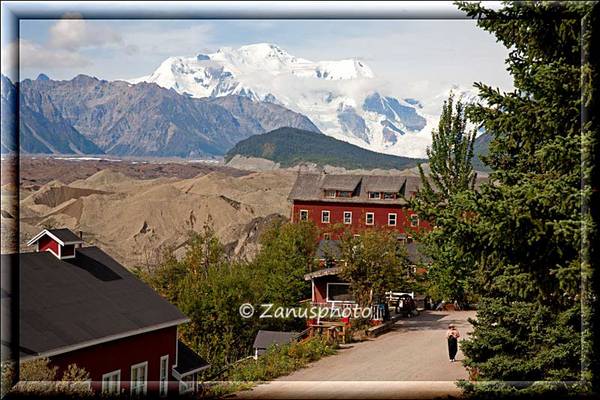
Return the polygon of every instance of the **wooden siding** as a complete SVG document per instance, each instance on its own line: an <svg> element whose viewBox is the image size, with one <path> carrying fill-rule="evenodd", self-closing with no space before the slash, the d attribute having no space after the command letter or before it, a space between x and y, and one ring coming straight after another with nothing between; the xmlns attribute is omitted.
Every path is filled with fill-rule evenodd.
<svg viewBox="0 0 600 400"><path fill-rule="evenodd" d="M171 367L176 363L176 351L177 327L171 327L136 335L58 355L51 357L51 364L59 367L58 377L62 376L63 371L71 364L75 364L89 372L92 383L92 387L95 392L100 392L102 385L102 375L120 369L121 373L120 388L125 394L130 394L130 382L131 366L147 361L147 393L157 393L159 388L160 370L160 357L169 354L168 374L170 382L168 392L173 395L178 393L178 384L171 375Z"/></svg>
<svg viewBox="0 0 600 400"><path fill-rule="evenodd" d="M373 228L382 229L390 229L402 234L410 235L415 231L422 229L429 229L429 224L425 221L420 221L418 227L411 227L410 215L414 213L407 207L403 205L391 204L369 204L343 203L308 201L294 201L292 209L292 222L298 222L300 219L300 211L304 210L308 211L308 219L325 232L329 229L333 230L333 226L338 224L348 228L353 232L358 233L367 229ZM330 212L330 223L321 223L321 212L325 210ZM352 211L352 223L344 226L344 211ZM388 214L397 213L396 226L388 226ZM374 225L366 225L366 214L371 212L374 213ZM331 232L333 240L337 238L336 232Z"/></svg>

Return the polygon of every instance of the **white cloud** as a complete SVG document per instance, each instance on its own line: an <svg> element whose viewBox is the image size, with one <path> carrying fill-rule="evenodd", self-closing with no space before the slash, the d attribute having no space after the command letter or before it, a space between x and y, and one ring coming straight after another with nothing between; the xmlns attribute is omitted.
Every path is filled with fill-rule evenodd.
<svg viewBox="0 0 600 400"><path fill-rule="evenodd" d="M123 42L121 35L109 26L98 23L90 23L77 16L70 15L58 21L50 27L48 45L54 48L74 51L85 48L96 47L121 46Z"/></svg>
<svg viewBox="0 0 600 400"><path fill-rule="evenodd" d="M52 70L62 68L85 67L91 65L90 60L77 52L64 49L49 48L34 42L21 39L19 49L20 68L37 68L41 67Z"/></svg>

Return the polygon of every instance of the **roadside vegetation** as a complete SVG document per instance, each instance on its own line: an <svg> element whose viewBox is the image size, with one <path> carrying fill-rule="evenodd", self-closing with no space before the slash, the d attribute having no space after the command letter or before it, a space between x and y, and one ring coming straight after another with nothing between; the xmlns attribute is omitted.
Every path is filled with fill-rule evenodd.
<svg viewBox="0 0 600 400"><path fill-rule="evenodd" d="M337 343L329 342L322 337L318 336L301 341L278 346L272 346L256 360L249 358L241 361L227 370L220 376L218 382L211 382L206 385L204 396L210 398L218 398L237 391L250 389L258 383L275 379L281 376L286 375L305 367L310 363L327 356L335 354L337 350Z"/></svg>
<svg viewBox="0 0 600 400"><path fill-rule="evenodd" d="M211 373L217 372L224 366L251 354L251 345L259 329L302 331L305 327L305 321L291 318L283 319L276 318L260 319L258 305L270 303L276 306L295 306L300 301L310 297L310 284L303 279L303 275L314 261L314 254L317 241L317 229L310 223L291 224L275 223L261 238L262 249L253 261L228 260L223 246L216 237L209 220L201 232L190 232L183 256L177 259L175 249L170 248L164 249L162 261L153 267L139 268L136 273L190 318L191 322L180 327L180 337L212 365ZM246 303L253 305L256 311L251 318L241 318L238 307Z"/></svg>
<svg viewBox="0 0 600 400"><path fill-rule="evenodd" d="M139 267L136 273L190 318L190 322L181 326L179 330L180 338L211 364L211 369L204 374L205 379L261 380L288 373L323 355L330 354L330 345L315 339L302 343L279 348L272 355L259 357L259 361L248 360L237 366L236 362L252 354L252 343L259 329L303 332L306 328L306 318L258 318L262 311L261 304L273 304L273 310L279 307L304 307L303 301L311 298L311 282L303 280L305 274L320 267L314 259L320 233L312 222L291 223L275 222L260 238L260 251L252 261L229 259L211 227L209 220L200 233L191 231L183 251L170 248L164 249L161 260L156 265ZM406 251L393 234L383 231L373 231L356 238L348 234L343 236L341 243L345 260L344 277L350 281L352 289L362 305L369 306L383 299L386 288L402 289L411 284ZM254 315L248 319L240 316L240 306L247 303L255 307ZM226 375L221 374L224 369L228 371Z"/></svg>
<svg viewBox="0 0 600 400"><path fill-rule="evenodd" d="M2 364L2 398L27 398L46 397L77 398L92 397L93 394L88 382L90 378L89 373L84 369L79 367L75 364L70 364L60 377L58 373L58 367L51 366L49 358L42 357L34 360L23 362L20 366L20 379L16 386L11 388L11 377L13 374L12 367L7 363Z"/></svg>

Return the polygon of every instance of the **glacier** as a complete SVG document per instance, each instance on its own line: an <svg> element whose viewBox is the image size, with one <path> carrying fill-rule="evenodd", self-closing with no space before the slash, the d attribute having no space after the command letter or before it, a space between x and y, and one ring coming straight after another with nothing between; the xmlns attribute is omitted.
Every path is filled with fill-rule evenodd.
<svg viewBox="0 0 600 400"><path fill-rule="evenodd" d="M411 98L404 99L382 94L382 85L368 65L360 59L348 59L329 61L312 61L294 56L272 43L257 43L236 48L224 47L211 54L199 54L189 57L169 57L150 75L126 80L131 83L148 82L197 98L233 95L245 96L254 101L265 101L279 104L309 117L323 133L373 151L408 157L424 157L426 148L431 144L431 129L437 125L438 117L426 113L420 100Z"/></svg>

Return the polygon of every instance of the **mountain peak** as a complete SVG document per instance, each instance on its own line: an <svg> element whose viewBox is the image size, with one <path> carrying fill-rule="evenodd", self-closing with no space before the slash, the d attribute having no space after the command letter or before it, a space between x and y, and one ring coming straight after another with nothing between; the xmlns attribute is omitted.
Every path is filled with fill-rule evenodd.
<svg viewBox="0 0 600 400"><path fill-rule="evenodd" d="M41 73L37 76L36 80L39 81L49 81L50 79L46 74L42 73Z"/></svg>
<svg viewBox="0 0 600 400"><path fill-rule="evenodd" d="M145 80L196 98L211 98L238 95L260 102L266 101L282 105L309 117L323 133L375 151L403 155L421 155L428 144L427 133L421 133L428 121L417 111L418 105L380 94L376 90L375 74L361 57L348 57L343 59L314 61L298 57L273 43L262 42L249 44L237 48L223 47L211 54L202 54L191 57L173 57L168 59L149 76L129 82Z"/></svg>

